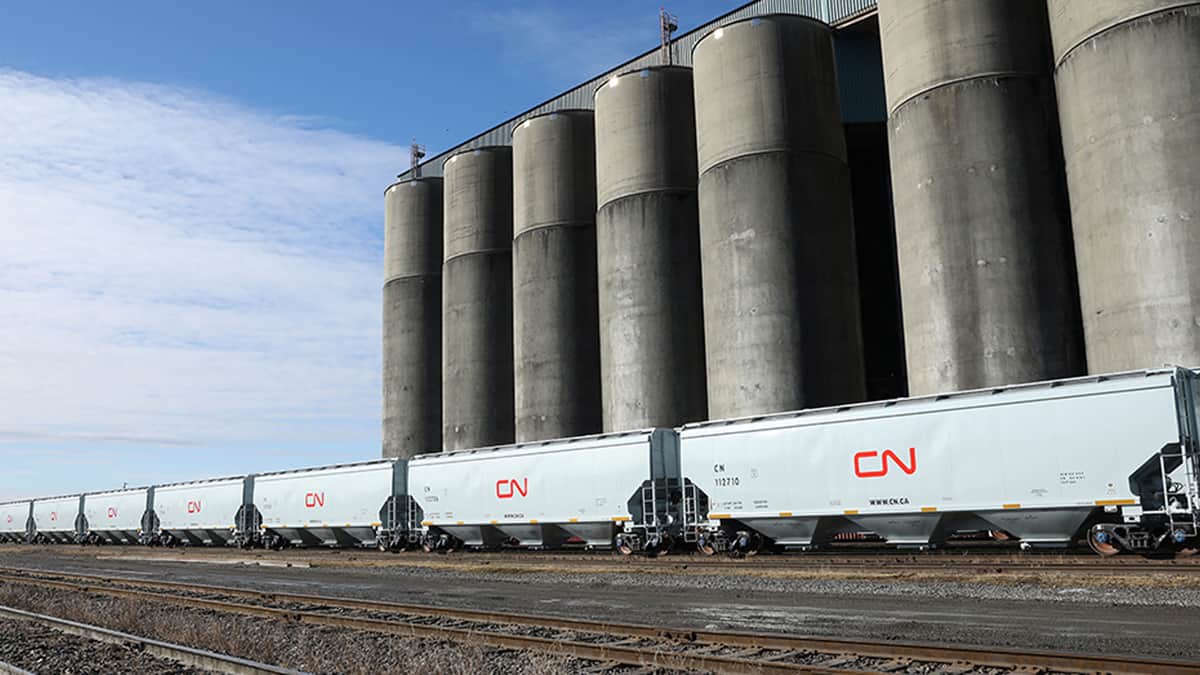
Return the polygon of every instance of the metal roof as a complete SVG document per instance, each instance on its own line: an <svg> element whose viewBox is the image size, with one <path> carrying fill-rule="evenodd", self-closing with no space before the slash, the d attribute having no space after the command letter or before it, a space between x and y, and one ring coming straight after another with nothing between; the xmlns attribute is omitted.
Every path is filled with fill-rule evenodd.
<svg viewBox="0 0 1200 675"><path fill-rule="evenodd" d="M754 0L731 11L674 39L671 45L672 61L675 65L692 66L692 48L700 39L718 27L753 17L774 14L791 14L816 18L835 26L852 22L875 11L877 0ZM422 162L419 166L421 177L442 176L442 163L454 154L481 147L511 144L511 129L525 119L546 113L570 109L594 109L593 95L596 89L614 75L660 65L659 48L656 47L514 117L500 123L470 139ZM875 109L872 92L859 92L874 87L874 83L856 81L840 64L845 53L854 65L860 65L859 44L838 39L839 77L843 83L843 117L849 121L859 121L873 115L864 111ZM400 181L412 178L410 170L398 175ZM882 80L880 76L878 98L882 101Z"/></svg>
<svg viewBox="0 0 1200 675"><path fill-rule="evenodd" d="M1191 370L1183 367L1136 370L1094 375L1089 375L981 388L954 392L864 402L724 419L688 423L678 428L683 431L745 425L758 422L823 416L832 413L849 413L890 408L898 406L902 407L934 401L967 399L975 397L985 397L1007 392L1049 390L1085 384L1092 384L1116 381L1144 380Z"/></svg>

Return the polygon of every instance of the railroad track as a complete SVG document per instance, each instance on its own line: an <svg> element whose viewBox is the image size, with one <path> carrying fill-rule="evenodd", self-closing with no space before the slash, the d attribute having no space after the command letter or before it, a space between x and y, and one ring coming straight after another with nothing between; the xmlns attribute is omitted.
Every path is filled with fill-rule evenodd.
<svg viewBox="0 0 1200 675"><path fill-rule="evenodd" d="M0 568L0 581L151 602L167 602L190 607L325 626L417 638L447 639L507 649L533 650L595 662L594 673L624 665L722 673L827 673L831 674L903 672L959 674L1020 672L1200 675L1200 663L921 644L793 637L781 634L674 629L656 626L449 608L321 596L214 587L196 584L8 568Z"/></svg>
<svg viewBox="0 0 1200 675"><path fill-rule="evenodd" d="M820 552L790 556L766 554L746 558L706 557L688 553L674 554L653 559L586 552L571 553L481 552L442 554L407 553L396 556L368 551L321 551L303 555L246 555L239 559L271 565L301 562L308 565L338 567L379 562L384 566L427 565L431 567L476 564L516 565L533 569L545 568L560 571L564 562L579 568L600 567L607 571L616 566L642 570L742 570L787 571L938 572L994 573L1001 572L1044 572L1100 574L1200 575L1200 556L1173 560L1149 560L1132 556L1104 559L1090 555L1046 554L968 554L938 553L898 555ZM193 557L187 563L206 555L214 560L225 560L229 552L218 549L197 549L188 551ZM173 556L156 552L146 556L133 556L137 559L158 559L171 563ZM126 556L118 554L111 557L120 559Z"/></svg>
<svg viewBox="0 0 1200 675"><path fill-rule="evenodd" d="M154 657L173 660L183 665L207 671L237 675L265 675L294 674L299 672L231 656L151 639L96 626L8 607L0 606L0 618L36 625L88 640L120 645ZM8 664L0 664L0 673L26 673Z"/></svg>
<svg viewBox="0 0 1200 675"><path fill-rule="evenodd" d="M751 569L793 571L801 571L924 572L1040 572L1106 574L1153 574L1190 575L1200 574L1200 565L1193 564L1119 563L1082 563L1049 561L957 560L952 559L907 561L823 559L797 563L787 559L748 559L713 562L702 560L664 558L660 559L630 561L626 563L639 569L658 566L682 569Z"/></svg>

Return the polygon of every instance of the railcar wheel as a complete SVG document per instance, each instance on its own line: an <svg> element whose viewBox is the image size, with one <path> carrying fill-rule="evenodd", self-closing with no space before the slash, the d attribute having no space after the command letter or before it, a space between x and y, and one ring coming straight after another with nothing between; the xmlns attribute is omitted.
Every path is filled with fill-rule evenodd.
<svg viewBox="0 0 1200 675"><path fill-rule="evenodd" d="M1003 542L1011 541L1013 538L1010 534L1002 530L989 530L988 534L994 541Z"/></svg>
<svg viewBox="0 0 1200 675"><path fill-rule="evenodd" d="M717 550L713 542L709 539L707 535L701 534L698 539L696 546L699 553L705 556L711 556L716 554Z"/></svg>
<svg viewBox="0 0 1200 675"><path fill-rule="evenodd" d="M625 536L621 535L617 535L614 541L614 547L616 551L622 555L627 556L631 555L635 550Z"/></svg>
<svg viewBox="0 0 1200 675"><path fill-rule="evenodd" d="M1191 557L1197 554L1200 550L1200 549L1196 548L1182 548L1177 553L1177 557L1184 558Z"/></svg>
<svg viewBox="0 0 1200 675"><path fill-rule="evenodd" d="M1101 528L1095 527L1089 531L1087 538L1090 548L1099 555L1105 557L1110 557L1118 554L1120 550L1112 541L1110 533Z"/></svg>

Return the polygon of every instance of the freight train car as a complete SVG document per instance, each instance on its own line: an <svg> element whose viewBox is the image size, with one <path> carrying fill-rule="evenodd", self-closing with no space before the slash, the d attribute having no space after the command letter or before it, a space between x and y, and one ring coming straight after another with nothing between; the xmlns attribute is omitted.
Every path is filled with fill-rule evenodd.
<svg viewBox="0 0 1200 675"><path fill-rule="evenodd" d="M31 518L32 501L19 501L0 504L0 542L15 543L22 543L27 541Z"/></svg>
<svg viewBox="0 0 1200 675"><path fill-rule="evenodd" d="M377 546L390 540L395 496L404 494L405 462L400 460L383 460L298 470L259 474L253 477L252 502L260 517L260 541L272 549L287 545L302 546Z"/></svg>
<svg viewBox="0 0 1200 675"><path fill-rule="evenodd" d="M82 506L82 495L73 495L38 499L34 500L32 506L32 525L31 540L37 543L69 543L78 542L81 536Z"/></svg>
<svg viewBox="0 0 1200 675"><path fill-rule="evenodd" d="M503 547L554 548L570 541L591 548L621 547L627 550L644 546L659 547L668 528L677 526L670 494L680 494L678 437L673 431L664 429L616 433L419 456L409 461L409 486L416 509L411 528L420 530L426 549Z"/></svg>
<svg viewBox="0 0 1200 675"><path fill-rule="evenodd" d="M787 547L807 548L824 545L841 532L874 532L893 545L934 546L953 533L969 530L997 530L1034 546L1066 546L1087 527L1087 536L1096 552L1195 550L1199 514L1196 373L1178 369L1118 374L688 425L681 432L686 530L706 550L748 546L752 537Z"/></svg>
<svg viewBox="0 0 1200 675"><path fill-rule="evenodd" d="M110 543L114 544L127 543L133 544L149 541L143 537L152 532L153 491L150 487L85 494L82 499L82 515L81 528L83 543L95 544Z"/></svg>
<svg viewBox="0 0 1200 675"><path fill-rule="evenodd" d="M154 543L162 545L230 545L238 542L239 533L257 533L258 521L247 517L254 512L251 495L254 480L243 476L163 485L154 487L153 512L156 522Z"/></svg>
<svg viewBox="0 0 1200 675"><path fill-rule="evenodd" d="M1106 555L1125 550L1148 554L1193 553L1200 545L1200 450L1196 394L1200 378L1188 369L1170 369L1116 374L687 425L680 430L643 430L425 455L409 460L383 460L16 503L0 507L0 537L21 539L23 513L32 540L318 546L373 546L389 550L420 542L428 549L578 546L663 552L675 541L693 541L701 551L746 553L760 543L787 549L819 548L839 538L869 536L898 546L931 547L964 532L990 531L1030 546L1064 546L1084 533L1094 550Z"/></svg>

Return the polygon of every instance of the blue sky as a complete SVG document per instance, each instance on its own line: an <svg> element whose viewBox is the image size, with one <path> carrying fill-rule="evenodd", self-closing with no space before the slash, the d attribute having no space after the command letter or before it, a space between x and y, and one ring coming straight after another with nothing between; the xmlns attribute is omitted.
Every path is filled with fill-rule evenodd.
<svg viewBox="0 0 1200 675"><path fill-rule="evenodd" d="M371 458L379 454L382 190L407 163L407 144L414 136L434 154L656 44L658 2L620 0L604 3L257 3L67 2L10 4L0 25L0 479L0 500ZM695 0L672 8L686 30L741 3Z"/></svg>

